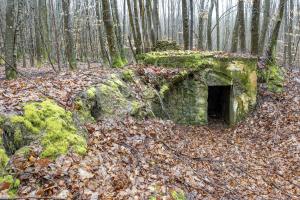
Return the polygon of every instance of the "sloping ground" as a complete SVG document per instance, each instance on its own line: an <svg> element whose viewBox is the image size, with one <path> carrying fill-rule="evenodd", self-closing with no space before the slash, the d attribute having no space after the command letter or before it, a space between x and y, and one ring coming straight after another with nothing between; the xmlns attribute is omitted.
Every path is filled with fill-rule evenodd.
<svg viewBox="0 0 300 200"><path fill-rule="evenodd" d="M89 131L89 145L88 154L83 158L70 154L60 157L54 163L47 159L39 159L34 152L39 150L35 149L28 154L27 158L15 156L12 160L17 176L21 181L19 196L53 196L62 198L81 199L160 199L164 197L179 196L183 191L186 198L193 199L300 199L300 193L300 146L299 141L300 131L300 73L288 73L288 80L284 95L275 95L262 90L257 111L236 127L226 129L216 126L201 127L187 126L179 126L167 121L150 120L146 121L137 121L131 118L119 122L111 120L101 121L96 124L90 124L86 126ZM98 76L93 72L85 71L94 77L72 81L71 88L76 91L76 82L84 82L88 83ZM41 85L49 85L53 79L41 78L43 80ZM54 79L59 81L67 81L67 74L64 80L58 77ZM22 96L10 99L23 101ZM8 84L18 85L20 80ZM68 88L63 83L61 90ZM62 97L55 93L55 97ZM12 89L2 88L6 91ZM4 105L8 104L6 99Z"/></svg>

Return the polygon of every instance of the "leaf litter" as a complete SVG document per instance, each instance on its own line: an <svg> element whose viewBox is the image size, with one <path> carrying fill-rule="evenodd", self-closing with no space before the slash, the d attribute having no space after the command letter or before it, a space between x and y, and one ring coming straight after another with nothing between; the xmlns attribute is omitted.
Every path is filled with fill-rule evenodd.
<svg viewBox="0 0 300 200"><path fill-rule="evenodd" d="M300 85L295 77L300 77L300 73L289 71L284 94L275 94L267 92L264 87L260 88L257 108L249 117L235 127L227 128L219 125L199 126L185 126L177 125L170 121L164 121L156 119L142 120L137 120L130 117L118 120L106 119L93 124L88 124L89 136L88 152L86 156L80 157L72 153L60 157L53 161L39 158L37 152L41 150L33 144L31 153L26 158L14 156L11 162L17 177L22 181L18 193L22 197L52 197L66 199L147 199L151 197L159 199L172 199L172 191L183 191L187 199L300 199L300 145L299 141L300 131ZM20 103L39 100L41 96L34 85L39 85L48 92L53 98L65 103L66 107L70 107L72 96L89 86L101 81L111 71L101 68L92 68L69 73L65 72L58 75L48 72L32 76L30 83L21 78L14 81L7 81L1 80L0 94L1 112L20 112Z"/></svg>

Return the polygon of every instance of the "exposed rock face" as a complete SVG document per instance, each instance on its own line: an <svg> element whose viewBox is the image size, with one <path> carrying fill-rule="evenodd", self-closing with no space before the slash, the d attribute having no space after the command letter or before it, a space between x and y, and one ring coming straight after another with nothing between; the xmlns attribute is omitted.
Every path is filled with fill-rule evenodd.
<svg viewBox="0 0 300 200"><path fill-rule="evenodd" d="M153 103L154 107L154 112L156 116L166 119L168 118L178 123L187 124L206 124L208 121L208 111L209 103L208 98L209 92L209 88L215 86L226 86L230 88L230 93L227 100L221 99L229 102L221 108L226 110L227 119L224 119L230 124L235 124L245 117L246 115L256 103L257 87L256 62L258 61L254 58L248 58L224 55L216 53L203 53L188 51L172 51L170 52L154 52L141 55L139 59L141 63L159 66L170 67L176 67L182 69L181 74L173 82L165 80L160 89L160 98ZM161 104L165 105L162 108Z"/></svg>

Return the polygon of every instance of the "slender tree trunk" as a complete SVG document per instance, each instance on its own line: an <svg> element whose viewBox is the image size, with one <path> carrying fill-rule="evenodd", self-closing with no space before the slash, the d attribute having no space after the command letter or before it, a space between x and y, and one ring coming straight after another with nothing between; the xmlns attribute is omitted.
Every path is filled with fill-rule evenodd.
<svg viewBox="0 0 300 200"><path fill-rule="evenodd" d="M259 41L259 53L260 55L263 54L264 49L266 40L266 37L270 21L270 14L271 4L270 0L264 0L264 8L263 15L264 17L262 26L261 35Z"/></svg>
<svg viewBox="0 0 300 200"><path fill-rule="evenodd" d="M4 43L5 51L5 60L6 62L5 67L5 71L6 79L14 79L17 77L16 64L16 57L15 52L16 44L15 23L15 11L14 13L15 8L14 1L7 1L6 12L6 22L5 41L5 45Z"/></svg>
<svg viewBox="0 0 300 200"><path fill-rule="evenodd" d="M293 27L294 11L294 0L290 0L290 9L289 14L290 12L289 19L289 23L288 34L289 32L288 39L288 64L291 68L292 64L293 56L292 52L293 46L292 42L293 36Z"/></svg>
<svg viewBox="0 0 300 200"><path fill-rule="evenodd" d="M123 42L122 37L122 33L120 21L119 12L118 7L117 0L113 0L113 6L114 14L115 18L114 16L116 27L116 34L117 42L120 53L121 56L124 61L125 59L125 55Z"/></svg>
<svg viewBox="0 0 300 200"><path fill-rule="evenodd" d="M143 52L143 45L140 26L139 19L138 7L137 0L134 0L134 6L133 4L134 10L134 14L135 16L134 21L136 30L136 34L137 40L135 45L139 47L140 48L136 48L140 50L135 53L138 54L139 54Z"/></svg>
<svg viewBox="0 0 300 200"><path fill-rule="evenodd" d="M152 46L155 46L156 43L155 34L153 27L152 14L151 15L152 11L151 6L151 1L147 0L146 3L147 18L148 24L148 31L150 35L151 43L152 41Z"/></svg>
<svg viewBox="0 0 300 200"><path fill-rule="evenodd" d="M134 20L135 20L132 12L131 1L132 0L127 0L128 10L129 16L129 20L132 32L135 45L136 49L136 54L138 54L142 52L140 42L137 31L136 31L137 29L136 24Z"/></svg>
<svg viewBox="0 0 300 200"><path fill-rule="evenodd" d="M211 51L213 47L212 46L212 35L211 31L212 21L212 16L214 5L214 1L216 0L211 0L210 8L209 10L208 17L207 32L207 46L209 51Z"/></svg>
<svg viewBox="0 0 300 200"><path fill-rule="evenodd" d="M56 51L56 55L57 63L59 71L61 70L61 66L60 53L60 46L58 40L58 34L56 22L55 10L54 8L53 1L50 1L50 7L52 11L52 26L54 33L55 39L54 39Z"/></svg>
<svg viewBox="0 0 300 200"><path fill-rule="evenodd" d="M189 40L190 44L190 49L193 49L193 38L194 32L193 34L194 28L194 5L193 0L190 0L190 29L189 33L190 31L190 36Z"/></svg>
<svg viewBox="0 0 300 200"><path fill-rule="evenodd" d="M204 5L205 1L203 0L201 1L200 10L199 17L198 34L198 49L200 50L204 50L204 44L203 46L204 41L202 40L204 40L203 36L204 26L204 22L205 14Z"/></svg>
<svg viewBox="0 0 300 200"><path fill-rule="evenodd" d="M277 13L279 13L276 20L275 26L273 30L269 41L268 46L266 53L266 57L269 62L275 62L276 55L276 49L277 41L280 29L281 23L283 18L285 5L287 0L280 0L278 11Z"/></svg>
<svg viewBox="0 0 300 200"><path fill-rule="evenodd" d="M111 12L111 8L109 0L102 0L103 12L103 19L105 27L108 45L111 59L113 68L114 67L121 67L123 66L123 62L121 58L120 54L118 50L116 42L115 33L112 16Z"/></svg>
<svg viewBox="0 0 300 200"><path fill-rule="evenodd" d="M70 0L64 0L62 1L63 5L62 6L64 14L64 30L66 50L66 54L69 65L69 67L71 70L75 70L77 67L76 61L76 57L74 45L74 41L72 33L71 19L70 12Z"/></svg>
<svg viewBox="0 0 300 200"><path fill-rule="evenodd" d="M251 31L251 53L254 55L258 55L259 51L259 32L260 14L260 0L253 0L252 14Z"/></svg>
<svg viewBox="0 0 300 200"><path fill-rule="evenodd" d="M148 32L146 26L145 11L145 9L144 0L139 0L139 5L141 20L142 28L142 32L143 38L145 49L148 48L149 48L150 45Z"/></svg>
<svg viewBox="0 0 300 200"><path fill-rule="evenodd" d="M216 25L217 29L216 27L217 31L217 49L219 52L220 48L220 32L219 17L219 0L215 0L216 10Z"/></svg>
<svg viewBox="0 0 300 200"><path fill-rule="evenodd" d="M182 13L183 29L183 35L184 45L184 49L187 50L189 49L189 19L188 15L187 0L182 0Z"/></svg>
<svg viewBox="0 0 300 200"><path fill-rule="evenodd" d="M102 19L100 13L100 1L102 0L96 0L96 11L97 21L98 37L100 45L101 58L102 57L104 61L105 64L107 62L105 50L105 44L104 33L102 27L101 21Z"/></svg>
<svg viewBox="0 0 300 200"><path fill-rule="evenodd" d="M239 33L241 49L241 50L244 54L246 51L246 42L245 27L245 23L244 6L244 0L239 0L239 8L238 8L240 13L239 18L239 22L240 26Z"/></svg>
<svg viewBox="0 0 300 200"><path fill-rule="evenodd" d="M40 36L40 25L39 14L42 11L39 11L38 2L39 1L34 0L33 2L34 12L35 10L34 16L35 40L35 47L37 63L38 66L41 65L42 61L43 51L42 44Z"/></svg>
<svg viewBox="0 0 300 200"><path fill-rule="evenodd" d="M47 4L46 0L41 0L43 1L38 1L39 25L38 30L39 28L39 35L41 35L43 45L41 46L45 46L42 49L42 55L43 59L47 58L47 54L48 56L49 52L47 52L47 49L50 49L49 34L48 17L48 13Z"/></svg>
<svg viewBox="0 0 300 200"><path fill-rule="evenodd" d="M153 18L154 28L156 40L158 40L160 35L160 26L159 13L158 4L158 0L153 0Z"/></svg>

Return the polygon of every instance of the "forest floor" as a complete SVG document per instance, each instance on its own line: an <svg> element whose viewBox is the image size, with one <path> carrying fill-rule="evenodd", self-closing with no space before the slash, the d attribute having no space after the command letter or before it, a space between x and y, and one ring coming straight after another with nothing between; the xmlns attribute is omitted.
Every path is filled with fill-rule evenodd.
<svg viewBox="0 0 300 200"><path fill-rule="evenodd" d="M108 120L99 121L95 124L88 124L89 136L88 152L86 156L80 157L70 153L53 161L38 158L33 154L27 159L14 157L12 162L21 169L18 173L18 178L22 181L19 190L19 196L39 196L78 199L146 199L170 199L183 190L187 199L300 199L300 71L288 71L284 94L272 94L260 87L259 100L256 110L246 119L235 127L226 128L221 126L179 126L169 121L155 120L155 119L139 121L129 117L122 121ZM21 112L20 103L39 100L43 98L42 92L53 98L67 108L71 107L72 98L85 87L101 82L103 77L112 71L96 67L91 69L84 69L74 72L64 72L58 75L44 69L22 69L28 78L22 78L12 81L5 81L0 72L0 113Z"/></svg>

